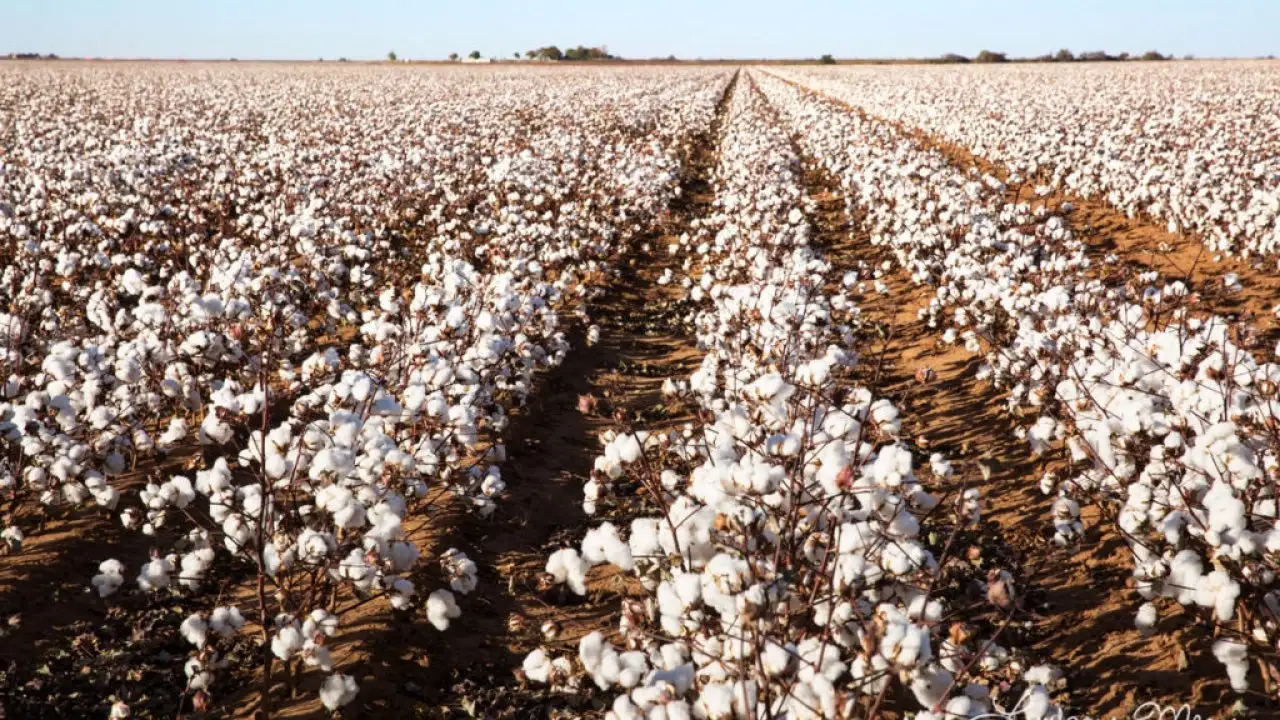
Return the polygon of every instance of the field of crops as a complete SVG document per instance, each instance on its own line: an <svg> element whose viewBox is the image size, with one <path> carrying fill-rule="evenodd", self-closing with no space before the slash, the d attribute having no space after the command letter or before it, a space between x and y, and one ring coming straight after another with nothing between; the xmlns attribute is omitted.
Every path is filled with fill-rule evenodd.
<svg viewBox="0 0 1280 720"><path fill-rule="evenodd" d="M1113 717L1186 704L1205 717L1268 717L1280 712L1280 67L1264 61L1023 66L494 66L481 68L338 64L0 63L0 718L403 717L682 719Z"/></svg>

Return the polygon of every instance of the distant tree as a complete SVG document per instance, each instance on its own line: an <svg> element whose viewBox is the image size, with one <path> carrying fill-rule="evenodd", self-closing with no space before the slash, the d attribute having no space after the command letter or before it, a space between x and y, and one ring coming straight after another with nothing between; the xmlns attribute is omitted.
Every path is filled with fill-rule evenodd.
<svg viewBox="0 0 1280 720"><path fill-rule="evenodd" d="M1131 59L1130 53L1126 52L1122 52L1116 57L1121 61L1127 61Z"/></svg>
<svg viewBox="0 0 1280 720"><path fill-rule="evenodd" d="M525 58L532 60L538 56L538 51L534 50L529 50L525 52Z"/></svg>
<svg viewBox="0 0 1280 720"><path fill-rule="evenodd" d="M451 62L455 62L459 59L458 53L454 52L453 52L449 54L448 58Z"/></svg>
<svg viewBox="0 0 1280 720"><path fill-rule="evenodd" d="M1072 62L1076 60L1075 55L1068 49L1062 48L1053 56L1053 60L1057 62Z"/></svg>
<svg viewBox="0 0 1280 720"><path fill-rule="evenodd" d="M1007 55L1004 53L986 50L982 50L973 61L980 63L1002 63L1007 62Z"/></svg>
<svg viewBox="0 0 1280 720"><path fill-rule="evenodd" d="M940 58L940 62L945 63L966 63L970 62L967 57L953 53L949 53L944 55Z"/></svg>
<svg viewBox="0 0 1280 720"><path fill-rule="evenodd" d="M1115 60L1116 58L1108 54L1104 51L1091 51L1083 53L1079 56L1080 60L1088 62L1098 62Z"/></svg>
<svg viewBox="0 0 1280 720"><path fill-rule="evenodd" d="M1186 54L1183 59L1189 61L1195 60L1196 58L1194 54ZM1273 54L1266 59L1274 59L1275 57Z"/></svg>
<svg viewBox="0 0 1280 720"><path fill-rule="evenodd" d="M1152 50L1145 53L1139 58L1144 61L1162 61L1170 59L1157 51Z"/></svg>
<svg viewBox="0 0 1280 720"><path fill-rule="evenodd" d="M836 64L836 61L831 54L825 54L820 57L819 62L823 64L831 65Z"/></svg>
<svg viewBox="0 0 1280 720"><path fill-rule="evenodd" d="M477 50L473 50L468 56L471 60L478 60L482 58L481 52Z"/></svg>
<svg viewBox="0 0 1280 720"><path fill-rule="evenodd" d="M341 63L345 63L348 62L348 58L344 57L340 57L338 61Z"/></svg>
<svg viewBox="0 0 1280 720"><path fill-rule="evenodd" d="M388 61L392 62L396 62L398 58L396 53L394 51L390 51L387 55Z"/></svg>
<svg viewBox="0 0 1280 720"><path fill-rule="evenodd" d="M677 58L674 54L667 56L667 61L670 62L677 62Z"/></svg>
<svg viewBox="0 0 1280 720"><path fill-rule="evenodd" d="M513 52L512 55L513 59L519 60L521 58L521 54L517 51L518 52Z"/></svg>

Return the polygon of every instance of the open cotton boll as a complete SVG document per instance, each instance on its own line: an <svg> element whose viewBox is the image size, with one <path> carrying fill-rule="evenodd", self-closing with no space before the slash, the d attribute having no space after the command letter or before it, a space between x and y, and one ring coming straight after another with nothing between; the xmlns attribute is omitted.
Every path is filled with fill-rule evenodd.
<svg viewBox="0 0 1280 720"><path fill-rule="evenodd" d="M339 623L338 617L322 608L317 608L311 612L303 622L302 627L303 636L311 637L318 633L322 633L328 636L332 636L336 633Z"/></svg>
<svg viewBox="0 0 1280 720"><path fill-rule="evenodd" d="M582 543L582 557L593 566L607 562L625 571L631 571L634 565L630 547L619 539L616 527L611 523L607 522L596 528L588 531Z"/></svg>
<svg viewBox="0 0 1280 720"><path fill-rule="evenodd" d="M231 606L219 606L214 609L209 618L209 628L224 638L229 638L244 625L245 620L237 607Z"/></svg>
<svg viewBox="0 0 1280 720"><path fill-rule="evenodd" d="M568 547L555 552L549 557L544 570L551 575L557 584L566 583L575 594L582 596L586 596L585 577L587 566L581 558L576 550Z"/></svg>
<svg viewBox="0 0 1280 720"><path fill-rule="evenodd" d="M1206 575L1201 576L1195 586L1195 602L1199 605L1213 608L1218 621L1224 623L1228 622L1232 619L1235 609L1235 603L1241 592L1240 585L1224 572L1220 570L1216 570Z"/></svg>
<svg viewBox="0 0 1280 720"><path fill-rule="evenodd" d="M1156 607L1153 603L1148 602L1141 605L1135 619L1135 626L1144 637L1152 634L1158 621L1158 611Z"/></svg>
<svg viewBox="0 0 1280 720"><path fill-rule="evenodd" d="M355 698L358 692L358 686L353 676L336 673L326 678L320 689L320 698L324 706L330 711L334 711L351 703Z"/></svg>
<svg viewBox="0 0 1280 720"><path fill-rule="evenodd" d="M99 573L92 578L92 584L98 592L100 597L106 597L114 593L124 582L123 574L125 566L117 560L109 559L99 564Z"/></svg>
<svg viewBox="0 0 1280 720"><path fill-rule="evenodd" d="M271 646L272 653L281 660L286 662L293 658L302 648L304 644L304 639L298 628L292 623L277 630L272 639Z"/></svg>
<svg viewBox="0 0 1280 720"><path fill-rule="evenodd" d="M940 705L947 695L952 686L953 677L952 673L937 665L930 665L917 668L911 681L910 688L914 696L923 708L930 709Z"/></svg>
<svg viewBox="0 0 1280 720"><path fill-rule="evenodd" d="M136 580L141 589L148 592L152 592L169 587L171 574L174 568L172 560L168 557L157 557L143 566Z"/></svg>
<svg viewBox="0 0 1280 720"><path fill-rule="evenodd" d="M543 649L539 648L530 652L524 659L521 666L526 678L533 682L544 684L549 683L553 666L551 659Z"/></svg>
<svg viewBox="0 0 1280 720"><path fill-rule="evenodd" d="M441 589L431 593L428 597L426 609L429 621L439 631L444 631L448 629L451 619L456 619L461 613L453 595L450 591Z"/></svg>
<svg viewBox="0 0 1280 720"><path fill-rule="evenodd" d="M205 645L209 628L208 624L200 614L196 613L189 616L180 624L180 632L183 638L198 648Z"/></svg>
<svg viewBox="0 0 1280 720"><path fill-rule="evenodd" d="M1235 641L1224 639L1215 642L1213 646L1213 654L1226 668L1229 680L1233 690L1240 693L1247 692L1250 686L1248 679L1249 662L1247 645Z"/></svg>

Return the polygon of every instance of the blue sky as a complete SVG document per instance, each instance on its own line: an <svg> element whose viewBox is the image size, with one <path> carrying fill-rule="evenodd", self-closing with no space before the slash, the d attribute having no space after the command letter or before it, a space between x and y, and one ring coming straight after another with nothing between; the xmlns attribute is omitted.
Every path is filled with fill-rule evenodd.
<svg viewBox="0 0 1280 720"><path fill-rule="evenodd" d="M622 57L813 57L827 52L842 57L934 56L948 52L974 54L985 47L1015 55L1035 55L1059 49L1143 52L1148 49L1207 57L1280 55L1280 0L785 0L361 0L0 0L0 52L52 52L63 56L269 59L380 58L393 49L403 58L429 59L478 49L487 56L501 56L543 45L603 44Z"/></svg>

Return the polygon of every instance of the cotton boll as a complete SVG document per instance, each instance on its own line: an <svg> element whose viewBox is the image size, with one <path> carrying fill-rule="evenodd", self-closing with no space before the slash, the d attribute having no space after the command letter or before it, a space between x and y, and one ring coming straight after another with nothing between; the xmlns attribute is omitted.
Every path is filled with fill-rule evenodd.
<svg viewBox="0 0 1280 720"><path fill-rule="evenodd" d="M525 675L530 681L542 684L549 684L553 667L551 659L540 647L529 653L522 662L522 669Z"/></svg>
<svg viewBox="0 0 1280 720"><path fill-rule="evenodd" d="M183 638L198 648L203 647L206 643L209 627L205 620L200 614L196 613L189 616L180 624L180 632Z"/></svg>
<svg viewBox="0 0 1280 720"><path fill-rule="evenodd" d="M358 687L354 678L349 675L335 673L326 678L320 689L320 699L325 707L332 712L351 703L358 693Z"/></svg>
<svg viewBox="0 0 1280 720"><path fill-rule="evenodd" d="M1250 685L1248 679L1249 662L1247 646L1238 642L1224 639L1216 641L1213 646L1213 653L1216 659L1226 666L1227 673L1233 690L1239 693L1247 692Z"/></svg>
<svg viewBox="0 0 1280 720"><path fill-rule="evenodd" d="M233 606L218 606L210 615L209 628L224 638L229 638L242 627L245 621L238 608Z"/></svg>
<svg viewBox="0 0 1280 720"><path fill-rule="evenodd" d="M730 720L735 717L734 704L734 691L732 686L721 683L708 683L702 687L694 708L695 716L712 720Z"/></svg>
<svg viewBox="0 0 1280 720"><path fill-rule="evenodd" d="M461 613L451 592L443 589L434 591L428 596L427 607L428 619L437 630L444 631L448 629L451 619L456 619Z"/></svg>
<svg viewBox="0 0 1280 720"><path fill-rule="evenodd" d="M770 677L778 677L787 673L792 666L793 650L773 642L768 642L764 650L762 660L765 671Z"/></svg>
<svg viewBox="0 0 1280 720"><path fill-rule="evenodd" d="M1141 605L1135 619L1135 626L1144 637L1150 636L1154 631L1158 618L1158 611L1156 607L1153 603L1148 602Z"/></svg>
<svg viewBox="0 0 1280 720"><path fill-rule="evenodd" d="M298 628L293 625L288 625L277 630L272 639L271 646L272 653L281 660L286 662L293 658L302 648L304 644L304 639Z"/></svg>
<svg viewBox="0 0 1280 720"><path fill-rule="evenodd" d="M586 595L585 577L587 566L575 549L565 548L554 552L548 559L545 569L547 573L551 574L556 584L567 583L572 591L581 597Z"/></svg>
<svg viewBox="0 0 1280 720"><path fill-rule="evenodd" d="M145 591L150 592L169 587L170 582L170 574L174 569L172 561L168 558L158 557L143 566L136 580L140 588Z"/></svg>
<svg viewBox="0 0 1280 720"><path fill-rule="evenodd" d="M911 681L910 688L915 697L923 708L930 709L942 703L947 698L947 692L951 689L953 676L949 671L939 666L931 665L917 668Z"/></svg>
<svg viewBox="0 0 1280 720"><path fill-rule="evenodd" d="M92 578L92 584L98 592L100 597L106 597L114 593L124 582L123 574L124 570L123 564L116 560L112 559L100 563L99 568L99 573Z"/></svg>

